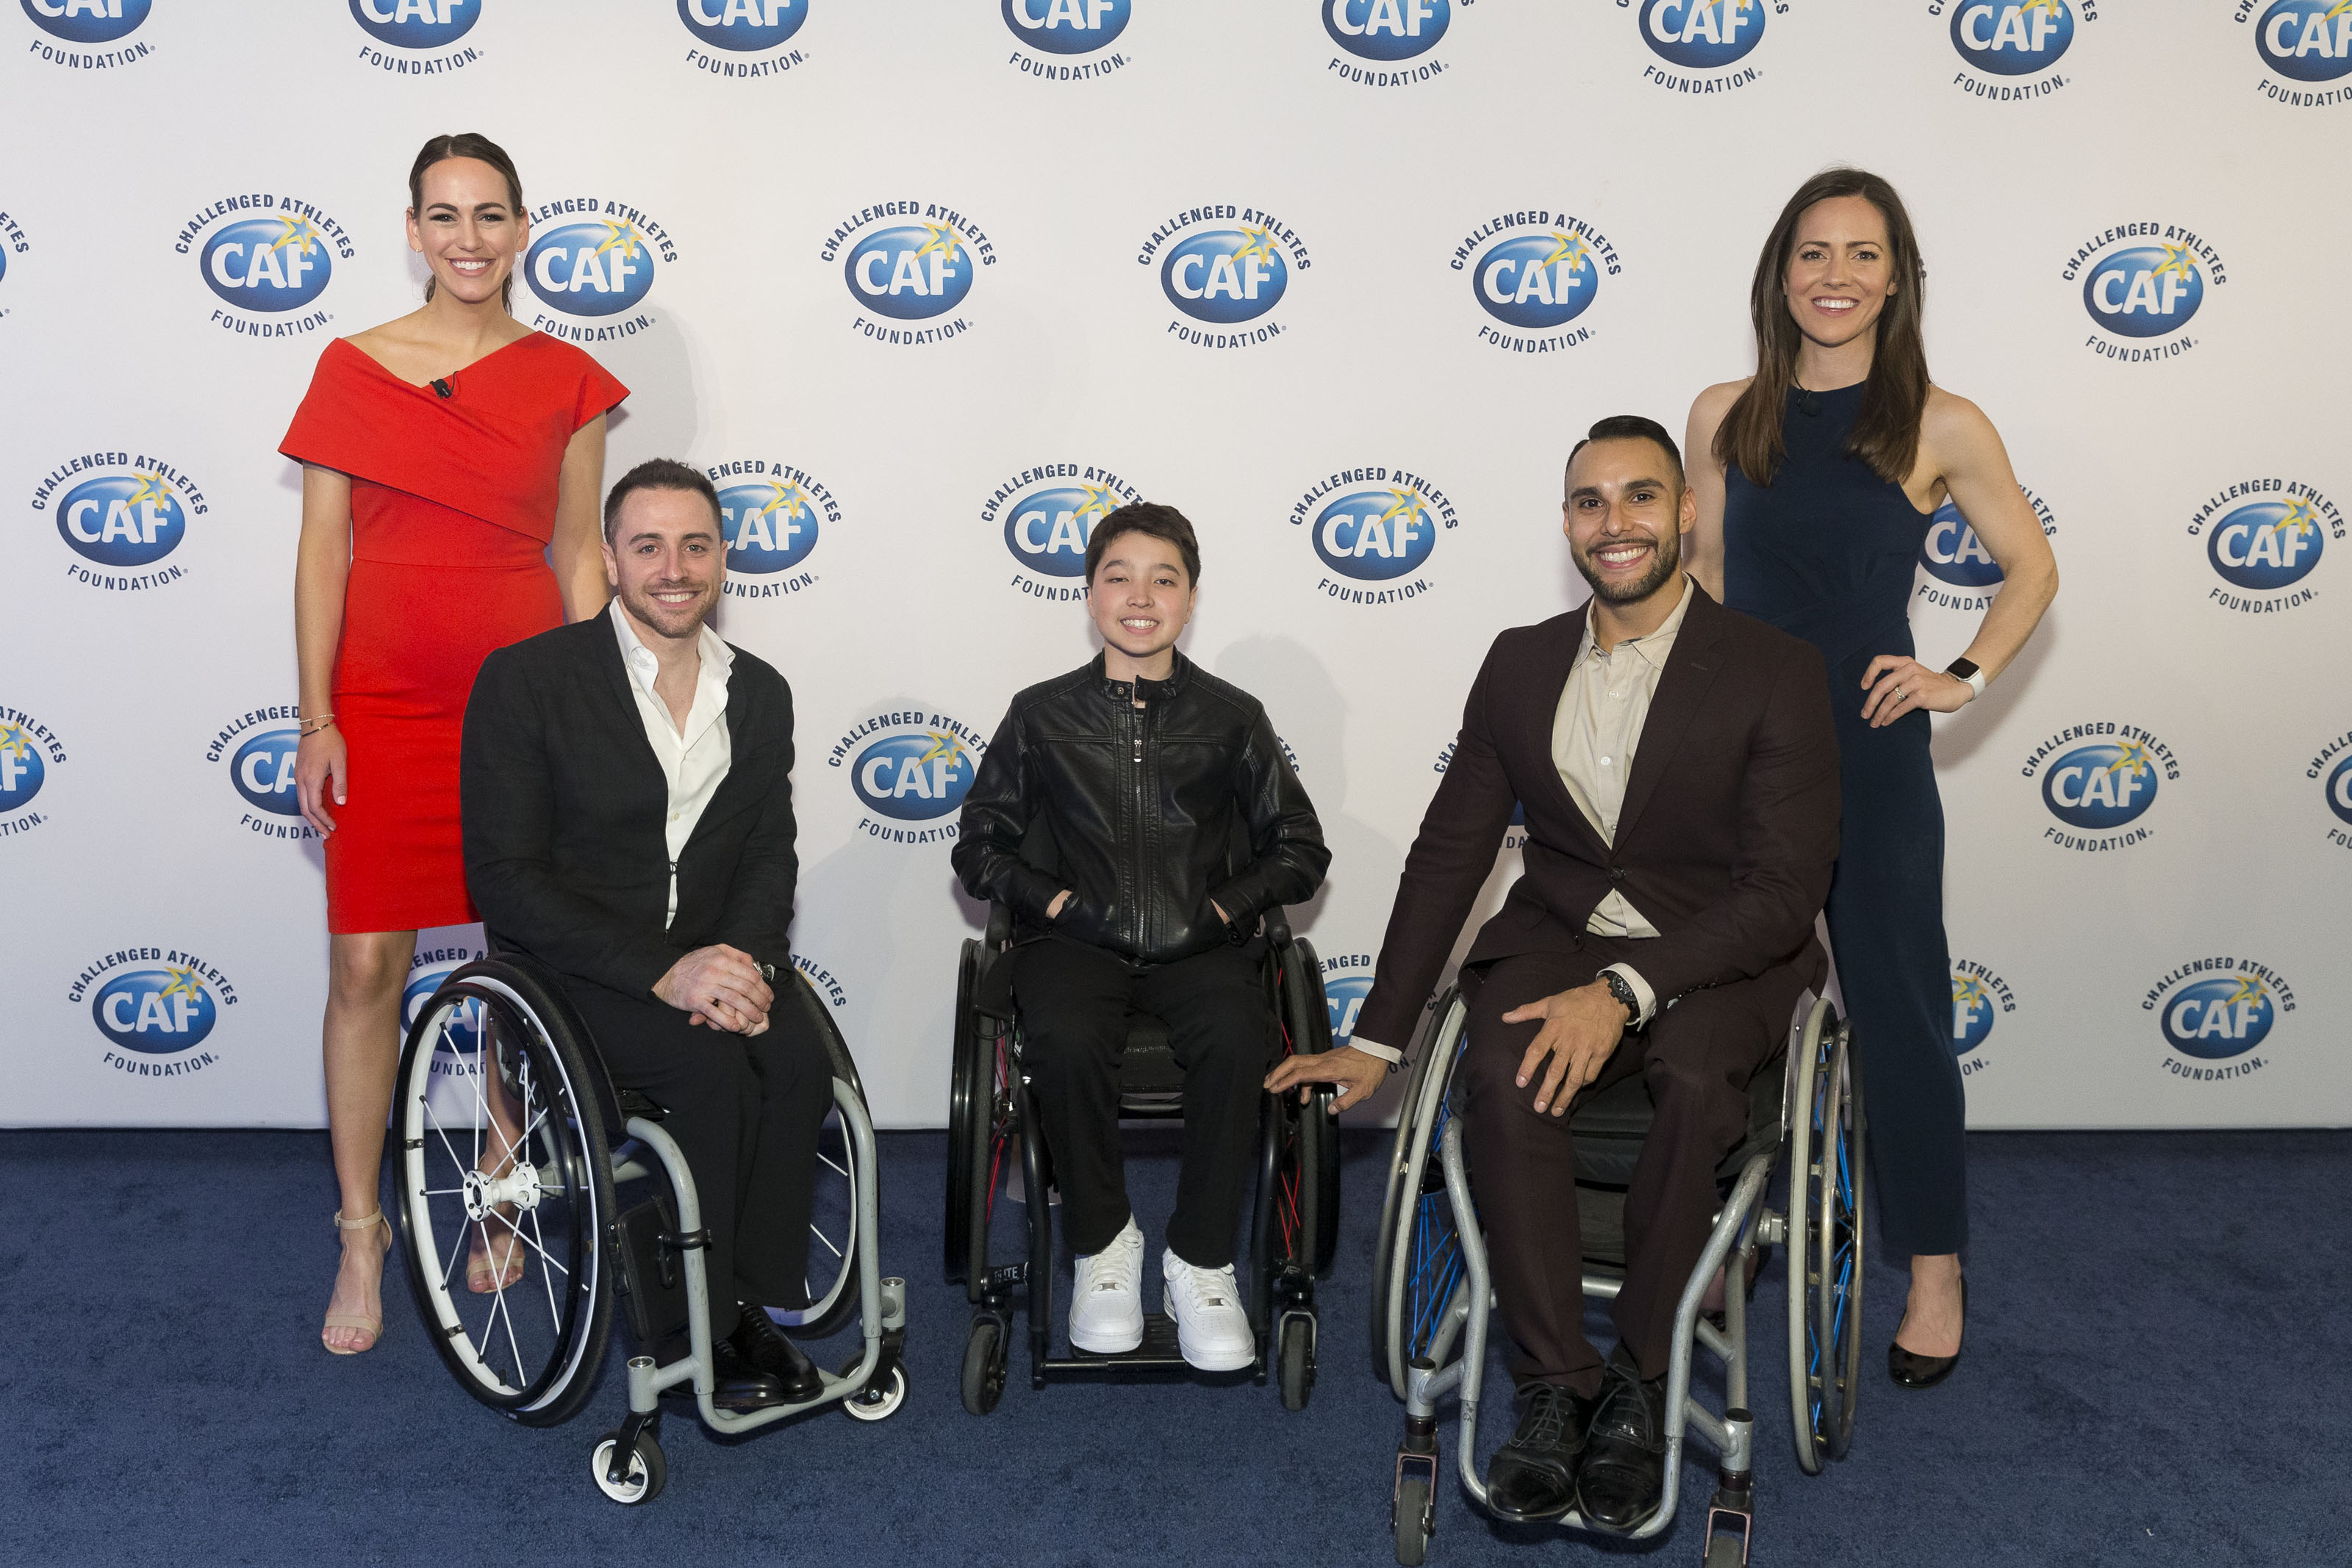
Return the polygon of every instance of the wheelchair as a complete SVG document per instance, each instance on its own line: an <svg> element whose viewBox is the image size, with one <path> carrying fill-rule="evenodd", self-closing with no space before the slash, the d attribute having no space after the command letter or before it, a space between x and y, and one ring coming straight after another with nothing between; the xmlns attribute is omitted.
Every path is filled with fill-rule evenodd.
<svg viewBox="0 0 2352 1568"><path fill-rule="evenodd" d="M604 1361L617 1298L625 1302L640 1353L627 1360L629 1416L593 1445L591 1476L603 1495L625 1505L650 1502L665 1487L661 1396L691 1394L701 1419L716 1431L737 1435L833 1401L865 1421L887 1417L904 1400L905 1282L878 1274L876 1145L856 1068L820 1000L802 976L777 977L777 1003L816 1021L833 1061L835 1105L820 1134L807 1309L779 1316L787 1333L820 1339L856 1319L864 1350L811 1401L741 1413L715 1408L704 1232L694 1182L657 1105L634 1091L617 1090L583 1023L550 972L526 957L508 953L456 969L420 1010L408 1034L395 1082L396 1213L414 1302L437 1353L461 1387L482 1404L527 1427L560 1426L585 1407ZM467 1253L478 1236L497 1260L519 1242L525 1256L521 1280L477 1296L463 1282ZM625 1213L616 1188L651 1182L652 1195ZM683 1333L688 1353L661 1365L654 1352Z"/></svg>
<svg viewBox="0 0 2352 1568"><path fill-rule="evenodd" d="M1129 1353L1054 1356L1054 1230L1047 1198L1053 1181L1051 1160L1022 1071L1020 1029L1011 1006L1007 953L1013 933L1013 913L1000 903L992 906L984 937L963 942L959 967L951 1071L945 1240L946 1278L965 1283L973 1312L961 1373L961 1403L974 1416L994 1410L1007 1381L1014 1290L1025 1286L1031 1386L1072 1377L1188 1374L1172 1318L1147 1312L1142 1344ZM1273 1364L1285 1409L1304 1409L1316 1379L1318 1320L1313 1286L1328 1272L1336 1248L1339 1214L1339 1132L1325 1085L1303 1106L1294 1093L1264 1095L1244 1303L1257 1343L1251 1381L1263 1386ZM1318 957L1309 941L1293 936L1283 910L1264 915L1265 982L1285 1054L1330 1050L1330 1018ZM1131 1012L1119 1077L1121 1118L1181 1119L1182 1079L1160 1019ZM1019 1262L992 1263L990 1242L1000 1196L1007 1197L1017 1166L1027 1244Z"/></svg>
<svg viewBox="0 0 2352 1568"><path fill-rule="evenodd" d="M1662 1534L1676 1518L1685 1436L1694 1427L1721 1456L1702 1550L1706 1568L1744 1568L1752 1529L1754 1418L1748 1407L1747 1306L1759 1248L1786 1246L1790 1411L1798 1465L1810 1476L1850 1450L1860 1378L1864 1113L1850 1029L1827 999L1801 1000L1786 1047L1751 1080L1747 1134L1716 1172L1723 1200L1707 1243L1680 1298L1666 1391L1664 1490L1658 1511L1632 1534L1639 1540ZM1476 1220L1452 1084L1467 1037L1467 1006L1451 987L1433 1009L1438 1027L1414 1066L1397 1127L1376 1246L1371 1323L1375 1372L1406 1405L1405 1434L1396 1455L1391 1503L1396 1562L1423 1564L1435 1524L1438 1401L1451 1392L1459 1406L1458 1471L1465 1489L1483 1506L1487 1491L1475 1458L1479 1404L1493 1300L1486 1250ZM1587 1298L1614 1299L1623 1281L1625 1189L1654 1112L1643 1077L1631 1076L1571 1111ZM1719 1416L1692 1396L1694 1346L1704 1346L1725 1365L1726 1406ZM1701 1315L1702 1301L1719 1268L1726 1277L1721 1326ZM1783 1210L1766 1207L1767 1186L1784 1152L1789 1174ZM1561 1525L1588 1528L1573 1510Z"/></svg>

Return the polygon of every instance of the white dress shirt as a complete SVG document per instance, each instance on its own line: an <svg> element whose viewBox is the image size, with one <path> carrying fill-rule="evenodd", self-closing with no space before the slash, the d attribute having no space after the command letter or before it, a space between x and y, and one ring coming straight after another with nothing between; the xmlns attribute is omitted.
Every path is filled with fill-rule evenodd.
<svg viewBox="0 0 2352 1568"><path fill-rule="evenodd" d="M1685 576L1683 596L1664 622L1647 636L1622 639L1605 653L1594 643L1591 616L1556 707L1551 748L1554 764L1571 800L1605 843L1613 845L1633 758L1654 695L1693 596L1694 582ZM1661 933L1613 887L1589 915L1584 927L1590 935L1625 938L1655 938ZM1645 1025L1656 1013L1656 994L1634 967L1621 961L1603 969L1623 976L1641 1006L1632 1027ZM1356 1049L1394 1062L1402 1060L1402 1051L1358 1036L1350 1041Z"/></svg>
<svg viewBox="0 0 2352 1568"><path fill-rule="evenodd" d="M668 784L666 839L670 871L666 926L674 920L677 904L677 863L698 822L731 764L731 740L726 719L727 693L733 651L705 623L697 640L699 665L694 698L682 730L655 687L660 668L656 655L639 640L617 597L608 606L646 735Z"/></svg>

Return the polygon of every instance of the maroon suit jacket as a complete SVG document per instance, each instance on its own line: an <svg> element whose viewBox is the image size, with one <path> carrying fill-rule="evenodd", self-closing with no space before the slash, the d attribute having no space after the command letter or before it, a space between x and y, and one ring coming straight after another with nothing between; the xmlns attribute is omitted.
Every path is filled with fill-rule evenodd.
<svg viewBox="0 0 2352 1568"><path fill-rule="evenodd" d="M1448 954L1492 866L1516 803L1525 804L1525 873L1475 940L1465 966L1528 952L1569 952L1582 946L1587 917L1614 886L1661 932L1630 957L1663 1004L1686 992L1791 965L1818 987L1827 961L1812 933L1839 850L1839 758L1822 660L1812 645L1722 606L1697 588L1657 686L1636 747L1614 847L1605 844L1573 802L1551 759L1555 708L1586 627L1583 609L1497 636L1468 696L1457 746L1409 854L1357 1032L1367 1039L1407 1050Z"/></svg>

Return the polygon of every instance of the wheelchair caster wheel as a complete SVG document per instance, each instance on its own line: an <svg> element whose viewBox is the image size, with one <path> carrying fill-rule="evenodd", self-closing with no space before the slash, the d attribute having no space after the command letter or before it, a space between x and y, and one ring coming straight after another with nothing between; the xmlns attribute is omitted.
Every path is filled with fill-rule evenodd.
<svg viewBox="0 0 2352 1568"><path fill-rule="evenodd" d="M1283 1406L1287 1411L1300 1411L1307 1406L1316 1377L1311 1325L1304 1320L1295 1318L1284 1322L1279 1335L1277 1366L1280 1395Z"/></svg>
<svg viewBox="0 0 2352 1568"><path fill-rule="evenodd" d="M846 1414L862 1421L879 1421L892 1415L905 1401L908 1386L903 1365L893 1364L888 1366L887 1378L878 1389L872 1385L845 1397L841 1403ZM849 1362L842 1370L846 1376L863 1359L862 1355Z"/></svg>
<svg viewBox="0 0 2352 1568"><path fill-rule="evenodd" d="M659 1445L648 1432L638 1435L620 1480L615 1482L610 1474L621 1433L617 1430L605 1435L592 1451L592 1476L599 1490L610 1500L626 1505L643 1504L657 1498L667 1482L666 1461Z"/></svg>
<svg viewBox="0 0 2352 1568"><path fill-rule="evenodd" d="M1417 1473L1401 1475L1397 1481L1392 1507L1395 1561L1405 1568L1419 1568L1425 1561L1428 1544L1433 1533L1434 1511L1430 1477Z"/></svg>
<svg viewBox="0 0 2352 1568"><path fill-rule="evenodd" d="M995 1408L1005 1387L1008 1358L1003 1321L991 1316L975 1317L967 1343L961 1375L961 1398L964 1408L974 1416L985 1416Z"/></svg>

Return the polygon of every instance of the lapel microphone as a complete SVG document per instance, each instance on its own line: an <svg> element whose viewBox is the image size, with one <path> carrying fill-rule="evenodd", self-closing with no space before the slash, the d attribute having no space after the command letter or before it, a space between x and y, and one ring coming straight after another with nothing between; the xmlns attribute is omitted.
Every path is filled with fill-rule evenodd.
<svg viewBox="0 0 2352 1568"><path fill-rule="evenodd" d="M445 399L451 398L454 394L454 377L434 379L430 384L438 397Z"/></svg>
<svg viewBox="0 0 2352 1568"><path fill-rule="evenodd" d="M1799 383L1797 390L1799 393L1798 405L1800 412L1808 418L1819 417L1820 406L1815 393ZM436 388L441 384L436 382Z"/></svg>

